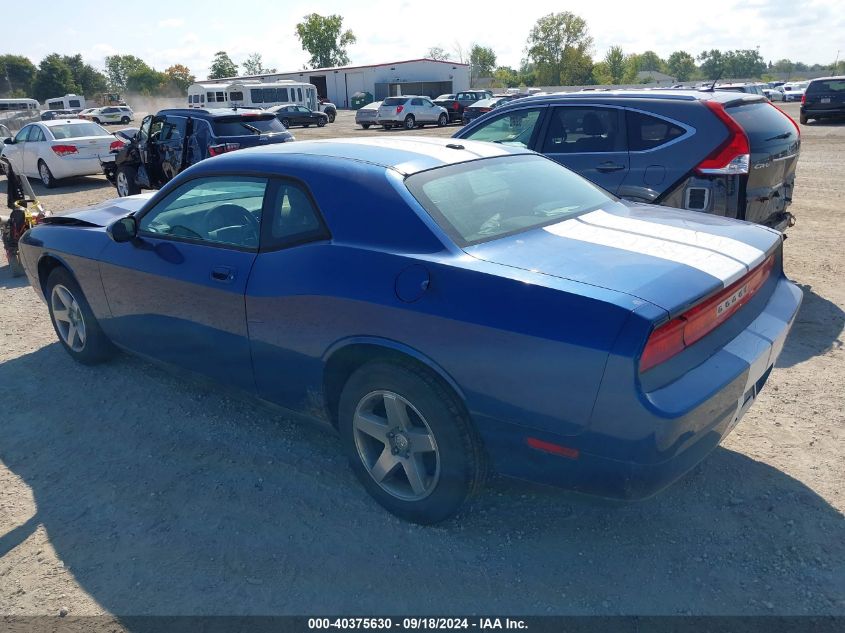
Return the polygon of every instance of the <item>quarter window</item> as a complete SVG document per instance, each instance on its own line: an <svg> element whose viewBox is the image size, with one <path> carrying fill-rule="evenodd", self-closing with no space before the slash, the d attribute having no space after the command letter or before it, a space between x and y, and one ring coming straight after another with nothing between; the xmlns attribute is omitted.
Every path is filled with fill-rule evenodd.
<svg viewBox="0 0 845 633"><path fill-rule="evenodd" d="M299 185L285 181L279 182L268 206L269 211L272 215L268 219L262 244L262 248L274 249L302 242L328 238L328 233L320 219L319 213L305 189Z"/></svg>
<svg viewBox="0 0 845 633"><path fill-rule="evenodd" d="M179 187L148 213L140 219L139 231L154 237L173 237L195 241L254 250L258 247L261 213L267 183L266 179L236 176L221 176L190 181Z"/></svg>
<svg viewBox="0 0 845 633"><path fill-rule="evenodd" d="M624 133L620 125L620 110L607 108L562 106L553 109L542 148L542 153L553 154L614 152L625 150L625 142Z"/></svg>
<svg viewBox="0 0 845 633"><path fill-rule="evenodd" d="M640 112L629 111L626 113L627 123L628 145L630 151L641 151L655 148L683 136L686 132L683 128L664 119L651 116Z"/></svg>
<svg viewBox="0 0 845 633"><path fill-rule="evenodd" d="M490 120L483 125L475 129L464 138L474 140L493 142L521 147L527 147L530 142L538 121L540 113L540 109L524 109L522 110L515 110L498 116Z"/></svg>

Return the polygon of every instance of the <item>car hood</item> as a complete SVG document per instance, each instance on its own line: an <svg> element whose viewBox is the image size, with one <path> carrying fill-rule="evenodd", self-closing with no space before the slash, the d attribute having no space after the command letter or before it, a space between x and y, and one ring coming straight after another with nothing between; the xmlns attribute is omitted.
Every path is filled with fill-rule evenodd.
<svg viewBox="0 0 845 633"><path fill-rule="evenodd" d="M649 205L619 202L554 224L465 248L469 255L486 261L619 291L661 307L674 315L701 299L733 283L762 262L782 241L781 233L765 227L705 214Z"/></svg>
<svg viewBox="0 0 845 633"><path fill-rule="evenodd" d="M106 226L116 219L138 211L156 192L148 192L141 194L110 200L81 209L65 213L48 216L45 220L45 224L78 224L90 226Z"/></svg>

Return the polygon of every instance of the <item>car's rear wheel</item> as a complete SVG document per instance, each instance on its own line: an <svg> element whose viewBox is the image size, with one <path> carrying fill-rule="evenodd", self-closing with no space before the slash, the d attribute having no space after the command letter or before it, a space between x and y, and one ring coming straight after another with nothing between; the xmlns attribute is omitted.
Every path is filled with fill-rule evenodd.
<svg viewBox="0 0 845 633"><path fill-rule="evenodd" d="M280 120L284 128L289 128L290 124L290 122L288 118L284 118Z"/></svg>
<svg viewBox="0 0 845 633"><path fill-rule="evenodd" d="M38 166L39 176L41 180L43 185L47 188L54 188L56 185L56 181L50 169L43 160L39 160Z"/></svg>
<svg viewBox="0 0 845 633"><path fill-rule="evenodd" d="M404 120L404 127L406 130L410 130L414 128L416 124L415 119L413 115L408 115Z"/></svg>
<svg viewBox="0 0 845 633"><path fill-rule="evenodd" d="M60 267L51 271L46 284L46 294L51 320L61 344L73 359L83 364L96 364L113 356L115 349L102 331L87 302L81 289L71 274L64 268Z"/></svg>
<svg viewBox="0 0 845 633"><path fill-rule="evenodd" d="M362 128L366 130L367 129L369 129L370 125L369 123L365 123L361 124Z"/></svg>
<svg viewBox="0 0 845 633"><path fill-rule="evenodd" d="M325 118L319 118L317 122L318 127L323 127L326 125L327 121L327 119Z"/></svg>
<svg viewBox="0 0 845 633"><path fill-rule="evenodd" d="M469 495L481 487L485 478L486 461L480 440L455 395L425 370L412 364L373 361L355 371L345 385L340 398L339 421L343 444L353 470L368 492L387 510L407 520L425 524L435 523L447 519L456 513Z"/></svg>
<svg viewBox="0 0 845 633"><path fill-rule="evenodd" d="M95 117L94 116L93 121L97 124L101 124L101 120L99 118Z"/></svg>
<svg viewBox="0 0 845 633"><path fill-rule="evenodd" d="M448 123L448 115L444 113L439 116L438 121L438 126L441 127L445 127Z"/></svg>
<svg viewBox="0 0 845 633"><path fill-rule="evenodd" d="M799 118L800 123L805 125L808 124L809 120L807 116L803 114L801 114L800 113Z"/></svg>
<svg viewBox="0 0 845 633"><path fill-rule="evenodd" d="M382 126L384 130L389 130L393 127L391 125L387 124L383 124Z"/></svg>
<svg viewBox="0 0 845 633"><path fill-rule="evenodd" d="M121 123L125 125L126 123L127 125L130 121L129 117L125 116L121 118Z"/></svg>
<svg viewBox="0 0 845 633"><path fill-rule="evenodd" d="M115 178L115 183L117 191L119 197L124 197L141 193L141 190L135 181L137 172L134 167L127 165L123 165L118 168Z"/></svg>

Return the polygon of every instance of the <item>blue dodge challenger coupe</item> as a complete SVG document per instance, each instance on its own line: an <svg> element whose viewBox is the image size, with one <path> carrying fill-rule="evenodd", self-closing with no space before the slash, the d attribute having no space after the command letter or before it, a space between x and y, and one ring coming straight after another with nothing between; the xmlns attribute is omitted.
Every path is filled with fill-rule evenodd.
<svg viewBox="0 0 845 633"><path fill-rule="evenodd" d="M46 220L21 238L22 258L31 284L45 300L61 345L80 363L99 363L120 348L200 372L293 411L324 417L338 428L352 468L370 494L389 511L410 520L429 524L452 516L490 471L610 497L641 498L664 488L697 463L732 430L765 384L800 306L802 292L783 275L781 235L772 229L704 214L623 202L551 160L524 149L464 140L403 137L399 139L298 142L236 152L198 163L156 193L119 199Z"/></svg>

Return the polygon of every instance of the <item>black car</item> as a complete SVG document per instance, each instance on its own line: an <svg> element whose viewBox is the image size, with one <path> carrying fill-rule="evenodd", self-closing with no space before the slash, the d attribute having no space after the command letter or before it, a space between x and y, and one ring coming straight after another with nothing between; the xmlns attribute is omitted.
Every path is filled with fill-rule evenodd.
<svg viewBox="0 0 845 633"><path fill-rule="evenodd" d="M800 147L800 133L796 123L762 96L736 92L662 91L633 90L558 94L519 98L477 119L455 134L455 138L480 140L522 146L544 154L622 198L746 220L783 230L795 220L787 210L792 200L795 173Z"/></svg>
<svg viewBox="0 0 845 633"><path fill-rule="evenodd" d="M66 118L77 118L77 111L71 110L48 110L41 112L40 117L42 121L52 120Z"/></svg>
<svg viewBox="0 0 845 633"><path fill-rule="evenodd" d="M447 110L450 118L450 122L461 122L464 116L464 112L466 108L483 99L488 99L493 97L492 91L484 90L467 90L451 95L441 95L433 101L435 104L443 107Z"/></svg>
<svg viewBox="0 0 845 633"><path fill-rule="evenodd" d="M808 85L802 98L800 109L800 122L805 125L812 119L817 119L845 116L845 76L838 76L814 79Z"/></svg>
<svg viewBox="0 0 845 633"><path fill-rule="evenodd" d="M307 107L299 105L287 104L268 108L268 112L273 112L284 127L288 128L292 125L301 125L307 128L312 124L322 128L329 122L329 118L327 114L317 111L313 111Z"/></svg>
<svg viewBox="0 0 845 633"><path fill-rule="evenodd" d="M463 114L463 122L467 123L501 106L515 98L513 95L500 95L490 98L480 100L465 108Z"/></svg>
<svg viewBox="0 0 845 633"><path fill-rule="evenodd" d="M273 114L263 110L222 109L167 109L144 118L138 131L129 143L117 150L114 161L103 161L104 174L116 186L119 197L140 193L142 189L159 189L176 175L188 167L204 159L239 149L295 140Z"/></svg>

